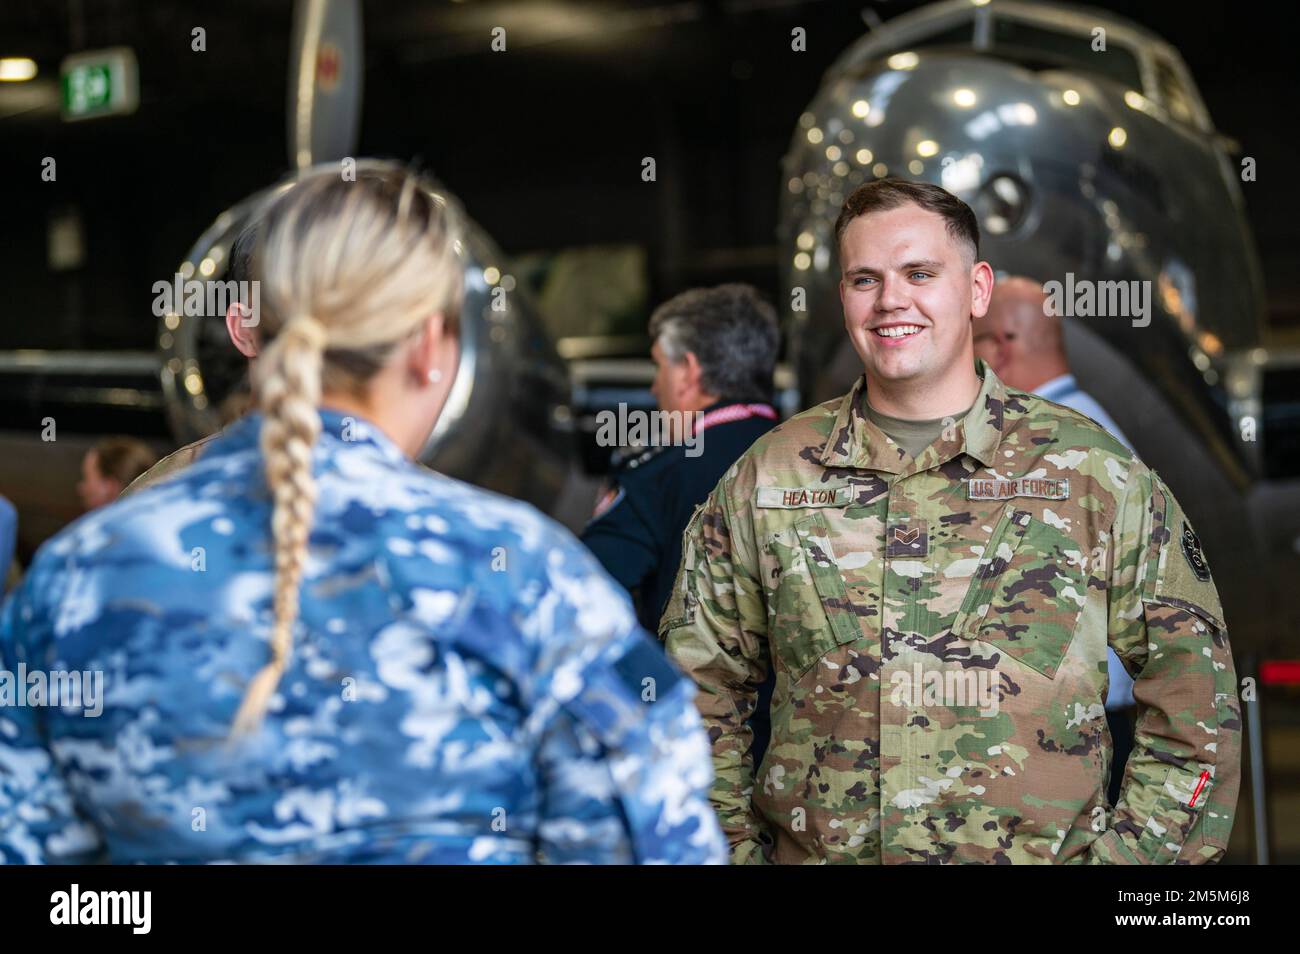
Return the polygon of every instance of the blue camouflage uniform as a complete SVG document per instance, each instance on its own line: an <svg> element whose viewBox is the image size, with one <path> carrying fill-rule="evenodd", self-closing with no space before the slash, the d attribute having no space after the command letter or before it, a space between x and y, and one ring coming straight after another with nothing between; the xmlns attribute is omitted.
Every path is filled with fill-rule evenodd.
<svg viewBox="0 0 1300 954"><path fill-rule="evenodd" d="M327 409L313 459L319 494L292 655L261 729L232 748L225 740L248 681L267 661L272 615L271 509L257 444L260 414L236 423L180 474L82 518L43 546L0 621L0 670L103 672L102 715L87 718L76 704L0 707L0 858L8 862L136 862L281 861L335 863L724 862L727 851L707 796L712 776L709 748L693 703L694 688L637 625L627 597L570 534L528 506L413 465L374 427Z"/></svg>
<svg viewBox="0 0 1300 954"><path fill-rule="evenodd" d="M7 498L0 496L0 592L4 591L16 550L18 517L16 509Z"/></svg>

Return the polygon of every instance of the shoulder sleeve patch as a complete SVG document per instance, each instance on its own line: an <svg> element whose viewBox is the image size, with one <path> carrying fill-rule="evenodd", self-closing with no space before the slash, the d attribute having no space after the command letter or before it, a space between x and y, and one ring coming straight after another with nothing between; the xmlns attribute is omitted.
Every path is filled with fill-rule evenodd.
<svg viewBox="0 0 1300 954"><path fill-rule="evenodd" d="M625 496L625 490L620 486L615 486L608 489L597 502L589 521L595 521L622 502Z"/></svg>
<svg viewBox="0 0 1300 954"><path fill-rule="evenodd" d="M1203 582L1210 580L1210 572L1200 545L1199 539L1185 520L1182 525L1181 542L1183 552L1197 579Z"/></svg>
<svg viewBox="0 0 1300 954"><path fill-rule="evenodd" d="M1168 488L1157 478L1153 483L1153 543L1158 544L1158 554L1148 571L1143 598L1195 612L1220 630L1225 629L1223 610L1201 543L1190 522Z"/></svg>

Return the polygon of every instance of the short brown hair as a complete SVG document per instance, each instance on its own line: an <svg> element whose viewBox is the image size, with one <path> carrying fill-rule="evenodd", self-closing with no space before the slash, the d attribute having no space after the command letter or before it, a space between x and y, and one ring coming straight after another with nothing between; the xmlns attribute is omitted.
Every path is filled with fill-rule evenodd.
<svg viewBox="0 0 1300 954"><path fill-rule="evenodd" d="M874 212L891 210L909 203L941 216L945 221L948 234L953 239L968 246L972 254L972 263L979 260L979 228L975 214L965 202L941 187L927 182L915 182L896 177L887 177L861 184L848 196L836 221L835 234L838 249L849 223L857 217Z"/></svg>
<svg viewBox="0 0 1300 954"><path fill-rule="evenodd" d="M94 448L98 469L104 477L118 481L124 488L152 467L158 457L149 446L138 439L127 437L110 437L99 441Z"/></svg>

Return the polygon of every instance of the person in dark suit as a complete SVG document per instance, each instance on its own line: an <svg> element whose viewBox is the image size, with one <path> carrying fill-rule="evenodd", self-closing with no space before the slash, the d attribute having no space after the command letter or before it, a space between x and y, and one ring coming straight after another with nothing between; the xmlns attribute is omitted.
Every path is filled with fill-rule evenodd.
<svg viewBox="0 0 1300 954"><path fill-rule="evenodd" d="M658 368L652 389L659 411L673 413L686 425L674 440L656 446L620 449L614 456L611 481L581 537L607 571L633 595L641 624L654 633L671 593L681 559L681 535L694 512L740 455L778 421L773 401L773 377L779 346L779 326L775 310L751 285L734 283L686 291L657 307L650 320L651 354ZM752 719L757 754L766 748L768 686Z"/></svg>

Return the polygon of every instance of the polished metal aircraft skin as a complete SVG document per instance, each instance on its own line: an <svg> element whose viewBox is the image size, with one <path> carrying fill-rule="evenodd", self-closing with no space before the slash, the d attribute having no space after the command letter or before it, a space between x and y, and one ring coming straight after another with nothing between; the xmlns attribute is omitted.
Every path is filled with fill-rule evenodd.
<svg viewBox="0 0 1300 954"><path fill-rule="evenodd" d="M555 506L574 455L570 422L570 387L566 364L557 354L526 290L508 273L505 258L480 227L460 211L465 259L465 300L461 317L461 352L456 379L437 426L419 459L442 473L528 501L549 512ZM238 392L247 386L247 363L230 342L223 321L217 317L189 317L172 314L161 318L159 332L162 384L172 430L178 441L187 442L217 431L238 409ZM178 270L184 278L222 280L231 243L261 209L291 184L292 178L245 200L219 215L186 255ZM461 204L439 185L432 190L459 210Z"/></svg>

